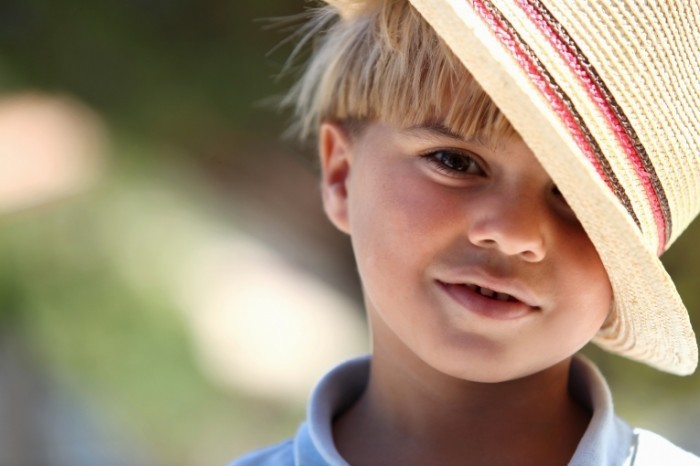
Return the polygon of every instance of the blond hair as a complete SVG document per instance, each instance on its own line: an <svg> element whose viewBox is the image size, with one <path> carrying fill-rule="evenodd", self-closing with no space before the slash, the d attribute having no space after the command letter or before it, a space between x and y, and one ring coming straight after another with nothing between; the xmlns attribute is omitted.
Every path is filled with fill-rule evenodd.
<svg viewBox="0 0 700 466"><path fill-rule="evenodd" d="M311 56L300 79L283 100L283 104L295 108L296 122L291 129L303 139L314 135L323 121L360 123L382 121L403 127L426 123L439 124L464 137L501 135L506 136L515 135L515 130L459 60L407 0L327 0L327 4L310 10L310 17L302 30L302 44L310 41L313 45Z"/></svg>

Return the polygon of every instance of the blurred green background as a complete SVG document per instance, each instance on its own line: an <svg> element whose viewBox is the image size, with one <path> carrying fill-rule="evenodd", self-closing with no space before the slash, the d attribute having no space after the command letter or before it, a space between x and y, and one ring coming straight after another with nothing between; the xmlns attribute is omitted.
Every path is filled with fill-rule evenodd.
<svg viewBox="0 0 700 466"><path fill-rule="evenodd" d="M0 116L3 102L31 94L34 107L54 103L76 117L76 135L87 134L101 141L80 159L91 167L84 188L6 209L0 214L0 440L1 465L200 465L223 464L245 451L290 436L303 416L304 401L312 381L335 361L366 350L357 283L347 240L332 229L321 213L312 152L280 138L287 121L268 102L290 85L277 77L291 48L281 42L291 31L270 29L266 19L300 13L303 0L230 1L218 0L7 0L0 3ZM655 430L699 454L700 375L679 379L591 348L586 350L609 378L620 414L632 423ZM694 224L664 258L698 329L700 302L700 227ZM49 147L58 147L37 122L13 137L46 142ZM0 170L14 170L11 155L0 134ZM25 173L55 175L62 168L40 164ZM318 308L303 317L295 313L311 300ZM337 328L330 341L323 335L329 326ZM260 310L252 321L244 308ZM331 318L318 310L337 307Z"/></svg>

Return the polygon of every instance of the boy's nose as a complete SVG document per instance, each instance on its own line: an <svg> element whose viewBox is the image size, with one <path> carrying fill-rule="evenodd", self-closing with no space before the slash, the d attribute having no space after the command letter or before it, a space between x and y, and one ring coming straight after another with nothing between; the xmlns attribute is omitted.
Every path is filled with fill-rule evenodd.
<svg viewBox="0 0 700 466"><path fill-rule="evenodd" d="M517 256L528 262L539 262L545 258L546 252L545 232L546 224L544 206L538 206L536 201L522 196L514 196L508 199L498 196L489 202L482 204L481 208L477 208L478 214L474 216L470 214L471 220L468 233L469 240L475 245L483 248L496 249L507 256Z"/></svg>

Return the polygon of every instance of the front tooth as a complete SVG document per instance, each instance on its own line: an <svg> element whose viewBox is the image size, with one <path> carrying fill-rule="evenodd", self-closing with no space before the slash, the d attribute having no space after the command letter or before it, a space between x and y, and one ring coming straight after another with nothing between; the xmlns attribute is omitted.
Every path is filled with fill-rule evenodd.
<svg viewBox="0 0 700 466"><path fill-rule="evenodd" d="M483 287L480 288L480 293L485 296L492 298L496 295L496 292L493 291Z"/></svg>
<svg viewBox="0 0 700 466"><path fill-rule="evenodd" d="M500 301L508 301L510 298L511 297L507 294L498 292L497 294L496 292L496 299Z"/></svg>

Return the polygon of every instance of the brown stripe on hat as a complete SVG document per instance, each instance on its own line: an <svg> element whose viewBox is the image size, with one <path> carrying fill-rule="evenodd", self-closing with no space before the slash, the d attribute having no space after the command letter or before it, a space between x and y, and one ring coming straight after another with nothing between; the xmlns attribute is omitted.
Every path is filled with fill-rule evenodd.
<svg viewBox="0 0 700 466"><path fill-rule="evenodd" d="M658 255L663 252L672 232L672 216L665 192L651 160L629 120L589 60L565 29L540 0L516 0L519 6L546 37L571 69L572 73L577 76L587 92L591 100L595 102L605 116L608 124L635 170L638 178L645 189L646 195L657 226L658 242Z"/></svg>
<svg viewBox="0 0 700 466"><path fill-rule="evenodd" d="M533 51L509 22L490 0L473 0L472 5L476 11L499 38L547 100L564 123L579 147L601 178L607 184L639 228L643 228L625 191L599 145L569 97L560 87Z"/></svg>

